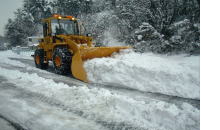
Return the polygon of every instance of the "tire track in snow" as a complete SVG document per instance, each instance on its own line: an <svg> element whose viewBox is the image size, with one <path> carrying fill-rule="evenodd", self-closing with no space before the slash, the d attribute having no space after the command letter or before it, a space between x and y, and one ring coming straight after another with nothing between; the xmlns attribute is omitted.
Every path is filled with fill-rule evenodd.
<svg viewBox="0 0 220 130"><path fill-rule="evenodd" d="M85 113L81 110L78 110L68 106L64 105L62 102L52 98L46 96L42 94L33 92L25 89L23 88L18 87L14 84L13 83L8 83L7 80L8 79L2 78L0 75L1 86L4 86L0 88L2 89L6 89L10 90L11 89L14 91L18 92L15 96L15 98L25 100L25 101L28 100L28 101L33 103L37 100L55 107L60 109L63 111L69 112L73 114L83 118L87 120L91 120L93 119L87 119L91 116L90 115ZM130 130L148 130L145 128L137 127L132 125L125 122L109 122L102 120L93 120L95 123L99 124L104 127L111 130L125 130L123 129ZM10 119L3 116L2 117L2 118L11 123L12 123L13 126L15 126L16 130L29 130L23 127L18 123L10 121ZM29 124L27 123L31 123L31 120L28 121L24 123L25 127ZM1 81L3 79L7 81L1 82L3 81ZM1 114L0 113L0 117L1 119ZM7 85L5 85L3 84L7 84ZM10 87L9 85L10 84Z"/></svg>
<svg viewBox="0 0 220 130"><path fill-rule="evenodd" d="M1 114L0 115L0 119L2 119L10 124L10 126L11 126L16 130L31 130L26 128L25 128L19 124L15 122L12 121Z"/></svg>
<svg viewBox="0 0 220 130"><path fill-rule="evenodd" d="M178 106L181 106L182 103L188 103L197 108L198 109L200 109L200 100L198 99L194 99L186 98L175 96L158 93L146 92L142 91L122 85L109 83L102 84L98 83L85 83L76 79L73 78L71 74L63 76L64 75L57 75L53 69L52 65L51 67L50 65L49 69L44 71L44 72L40 72L35 70L29 71L31 70L25 70L25 68L20 67L19 70L23 72L36 73L40 76L43 77L47 79L52 79L56 82L62 82L70 86L73 86L78 85L76 86L86 85L90 88L96 87L99 88L104 88L110 90L110 91L122 94L128 94L132 97L134 97L136 95L154 99L157 100L164 101L170 103L172 103ZM35 67L35 65L33 61L29 59L21 59L15 58L11 58L9 59L19 61L21 62L30 65L30 66ZM50 73L50 74L43 73L45 72ZM41 71L43 70L38 69Z"/></svg>
<svg viewBox="0 0 220 130"><path fill-rule="evenodd" d="M142 91L122 85L117 84L113 84L105 83L107 84L93 83L85 83L76 79L73 78L71 74L67 75L59 75L55 73L52 66L50 66L48 70L40 70L40 72L36 70L28 70L25 68L13 66L14 67L18 68L20 72L36 73L40 76L47 79L53 79L56 83L62 82L70 86L79 86L86 85L90 88L96 87L99 88L104 88L110 90L110 91L122 94L128 94L132 97L136 97L136 95L141 96L144 98L151 98L155 100L166 101L164 102L172 103L178 106L178 107L181 106L182 103L188 103L197 108L198 109L200 109L200 100L198 99L194 99L186 98L175 96L158 93L146 92ZM21 62L29 65L33 67L35 67L35 65L33 61L28 59L21 59L15 58L11 58L9 59L19 61ZM7 67L11 68L10 66Z"/></svg>
<svg viewBox="0 0 220 130"><path fill-rule="evenodd" d="M180 106L183 102L188 103L197 108L200 109L200 100L198 99L194 99L186 98L175 96L158 93L156 93L141 91L136 89L130 88L126 86L115 84L108 84L110 83L102 84L96 83L92 83L90 84L94 87L103 88L105 88L111 91L121 92L120 94L126 93L128 95L135 97L135 95L146 97L148 97L157 100L164 101L166 102L176 104L174 105Z"/></svg>
<svg viewBox="0 0 220 130"><path fill-rule="evenodd" d="M110 91L122 94L131 94L129 95L134 96L136 95L151 98L157 100L166 101L164 102L172 103L178 106L179 106L183 103L188 103L197 108L198 109L200 109L200 100L198 99L193 99L180 97L169 95L158 93L146 92L131 88L121 85L115 84L111 84L89 83L85 83L73 78L72 75L62 76L64 75L57 75L53 69L51 65L48 70L39 70L44 72L40 72L36 70L31 70L31 71L21 67L18 68L21 72L36 73L40 76L45 78L48 79L53 79L56 83L62 82L70 86L73 86L78 85L76 86L86 85L91 88L95 87L100 88L104 88L110 90ZM26 59L10 58L11 60L15 60L20 61L33 67L35 67L34 61ZM10 66L7 67L11 68ZM48 73L44 73L45 71L46 72Z"/></svg>

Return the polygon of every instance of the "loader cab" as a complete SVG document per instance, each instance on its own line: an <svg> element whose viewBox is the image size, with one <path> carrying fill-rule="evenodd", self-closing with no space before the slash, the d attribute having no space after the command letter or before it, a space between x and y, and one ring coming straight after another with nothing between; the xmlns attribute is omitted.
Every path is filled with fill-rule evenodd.
<svg viewBox="0 0 220 130"><path fill-rule="evenodd" d="M71 16L67 16L53 15L54 16L43 20L43 29L44 37L48 36L65 35L83 35L85 30L81 22L79 21L75 18Z"/></svg>
<svg viewBox="0 0 220 130"><path fill-rule="evenodd" d="M79 35L79 30L77 21L69 20L64 20L55 19L51 20L51 28L52 36L59 35Z"/></svg>

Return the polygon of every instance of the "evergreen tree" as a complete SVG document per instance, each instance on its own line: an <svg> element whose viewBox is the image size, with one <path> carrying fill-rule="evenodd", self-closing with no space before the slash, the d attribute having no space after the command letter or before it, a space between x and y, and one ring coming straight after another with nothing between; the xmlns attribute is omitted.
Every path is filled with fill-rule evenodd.
<svg viewBox="0 0 220 130"><path fill-rule="evenodd" d="M50 16L51 16L51 7L48 1L46 0L24 0L23 10L29 15L30 15L34 23L40 23L42 18L46 18Z"/></svg>
<svg viewBox="0 0 220 130"><path fill-rule="evenodd" d="M14 20L10 19L9 18L8 23L5 28L5 36L8 40L12 47L13 46L21 45L25 45L27 44L26 37L34 35L37 31L37 27L35 23L31 20L29 15L23 10L22 9L18 9L15 13L16 17Z"/></svg>
<svg viewBox="0 0 220 130"><path fill-rule="evenodd" d="M200 21L200 0L53 0L51 3L46 0L24 0L24 4L20 11L16 11L16 18L9 21L6 27L6 36L9 40L11 38L10 42L12 45L25 43L25 37L37 34L37 30L42 18L46 18L56 13L63 15L73 15L82 21L87 29L86 33L92 33L97 42L104 42L108 36L113 38L121 42L123 41L131 45L135 46L141 42L145 51L149 50L160 53L175 51L174 52L180 51L185 52L192 52L195 48L199 49ZM137 39L137 31L141 31L140 26L145 26L141 23L148 23L147 28L151 29L155 33L144 32L150 34L143 34L143 36L147 35L151 35L152 37L141 41ZM178 22L183 23L183 26L176 26ZM185 18L188 22L184 22ZM143 43L147 41L147 45Z"/></svg>

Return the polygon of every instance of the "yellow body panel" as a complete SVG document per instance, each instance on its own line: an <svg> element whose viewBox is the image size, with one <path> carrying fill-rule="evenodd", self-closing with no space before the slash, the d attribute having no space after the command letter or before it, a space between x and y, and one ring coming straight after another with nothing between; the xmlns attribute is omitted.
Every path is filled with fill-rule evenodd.
<svg viewBox="0 0 220 130"><path fill-rule="evenodd" d="M68 48L72 55L71 71L73 76L76 78L85 82L88 82L87 75L85 71L83 66L83 62L88 59L98 58L110 56L115 52L120 52L118 51L122 49L126 49L131 48L127 46L117 47L94 47L92 42L92 38L90 37L78 35L57 35L55 36L45 36L41 41L38 47L44 49L45 53L45 62L52 60L53 53L56 47L64 46ZM49 34L53 33L51 31L51 21L52 19L56 19L58 18L50 17L52 18L45 19L42 21L48 24L47 34L48 33ZM61 19L65 19L69 20L67 18L63 18Z"/></svg>

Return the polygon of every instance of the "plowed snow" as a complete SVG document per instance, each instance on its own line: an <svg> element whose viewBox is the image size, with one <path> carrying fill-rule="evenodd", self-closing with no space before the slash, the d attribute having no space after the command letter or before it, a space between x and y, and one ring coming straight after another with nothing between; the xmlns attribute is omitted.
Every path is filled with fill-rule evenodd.
<svg viewBox="0 0 220 130"><path fill-rule="evenodd" d="M153 92L176 96L188 98L200 99L200 64L199 62L201 57L197 56L186 56L182 55L174 56L167 56L157 55L150 53L146 53L142 54L136 53L130 50L124 50L119 54L115 54L111 57L107 58L98 58L86 61L84 65L88 75L89 80L93 82L100 83L110 83L118 84L143 91L149 92Z"/></svg>

